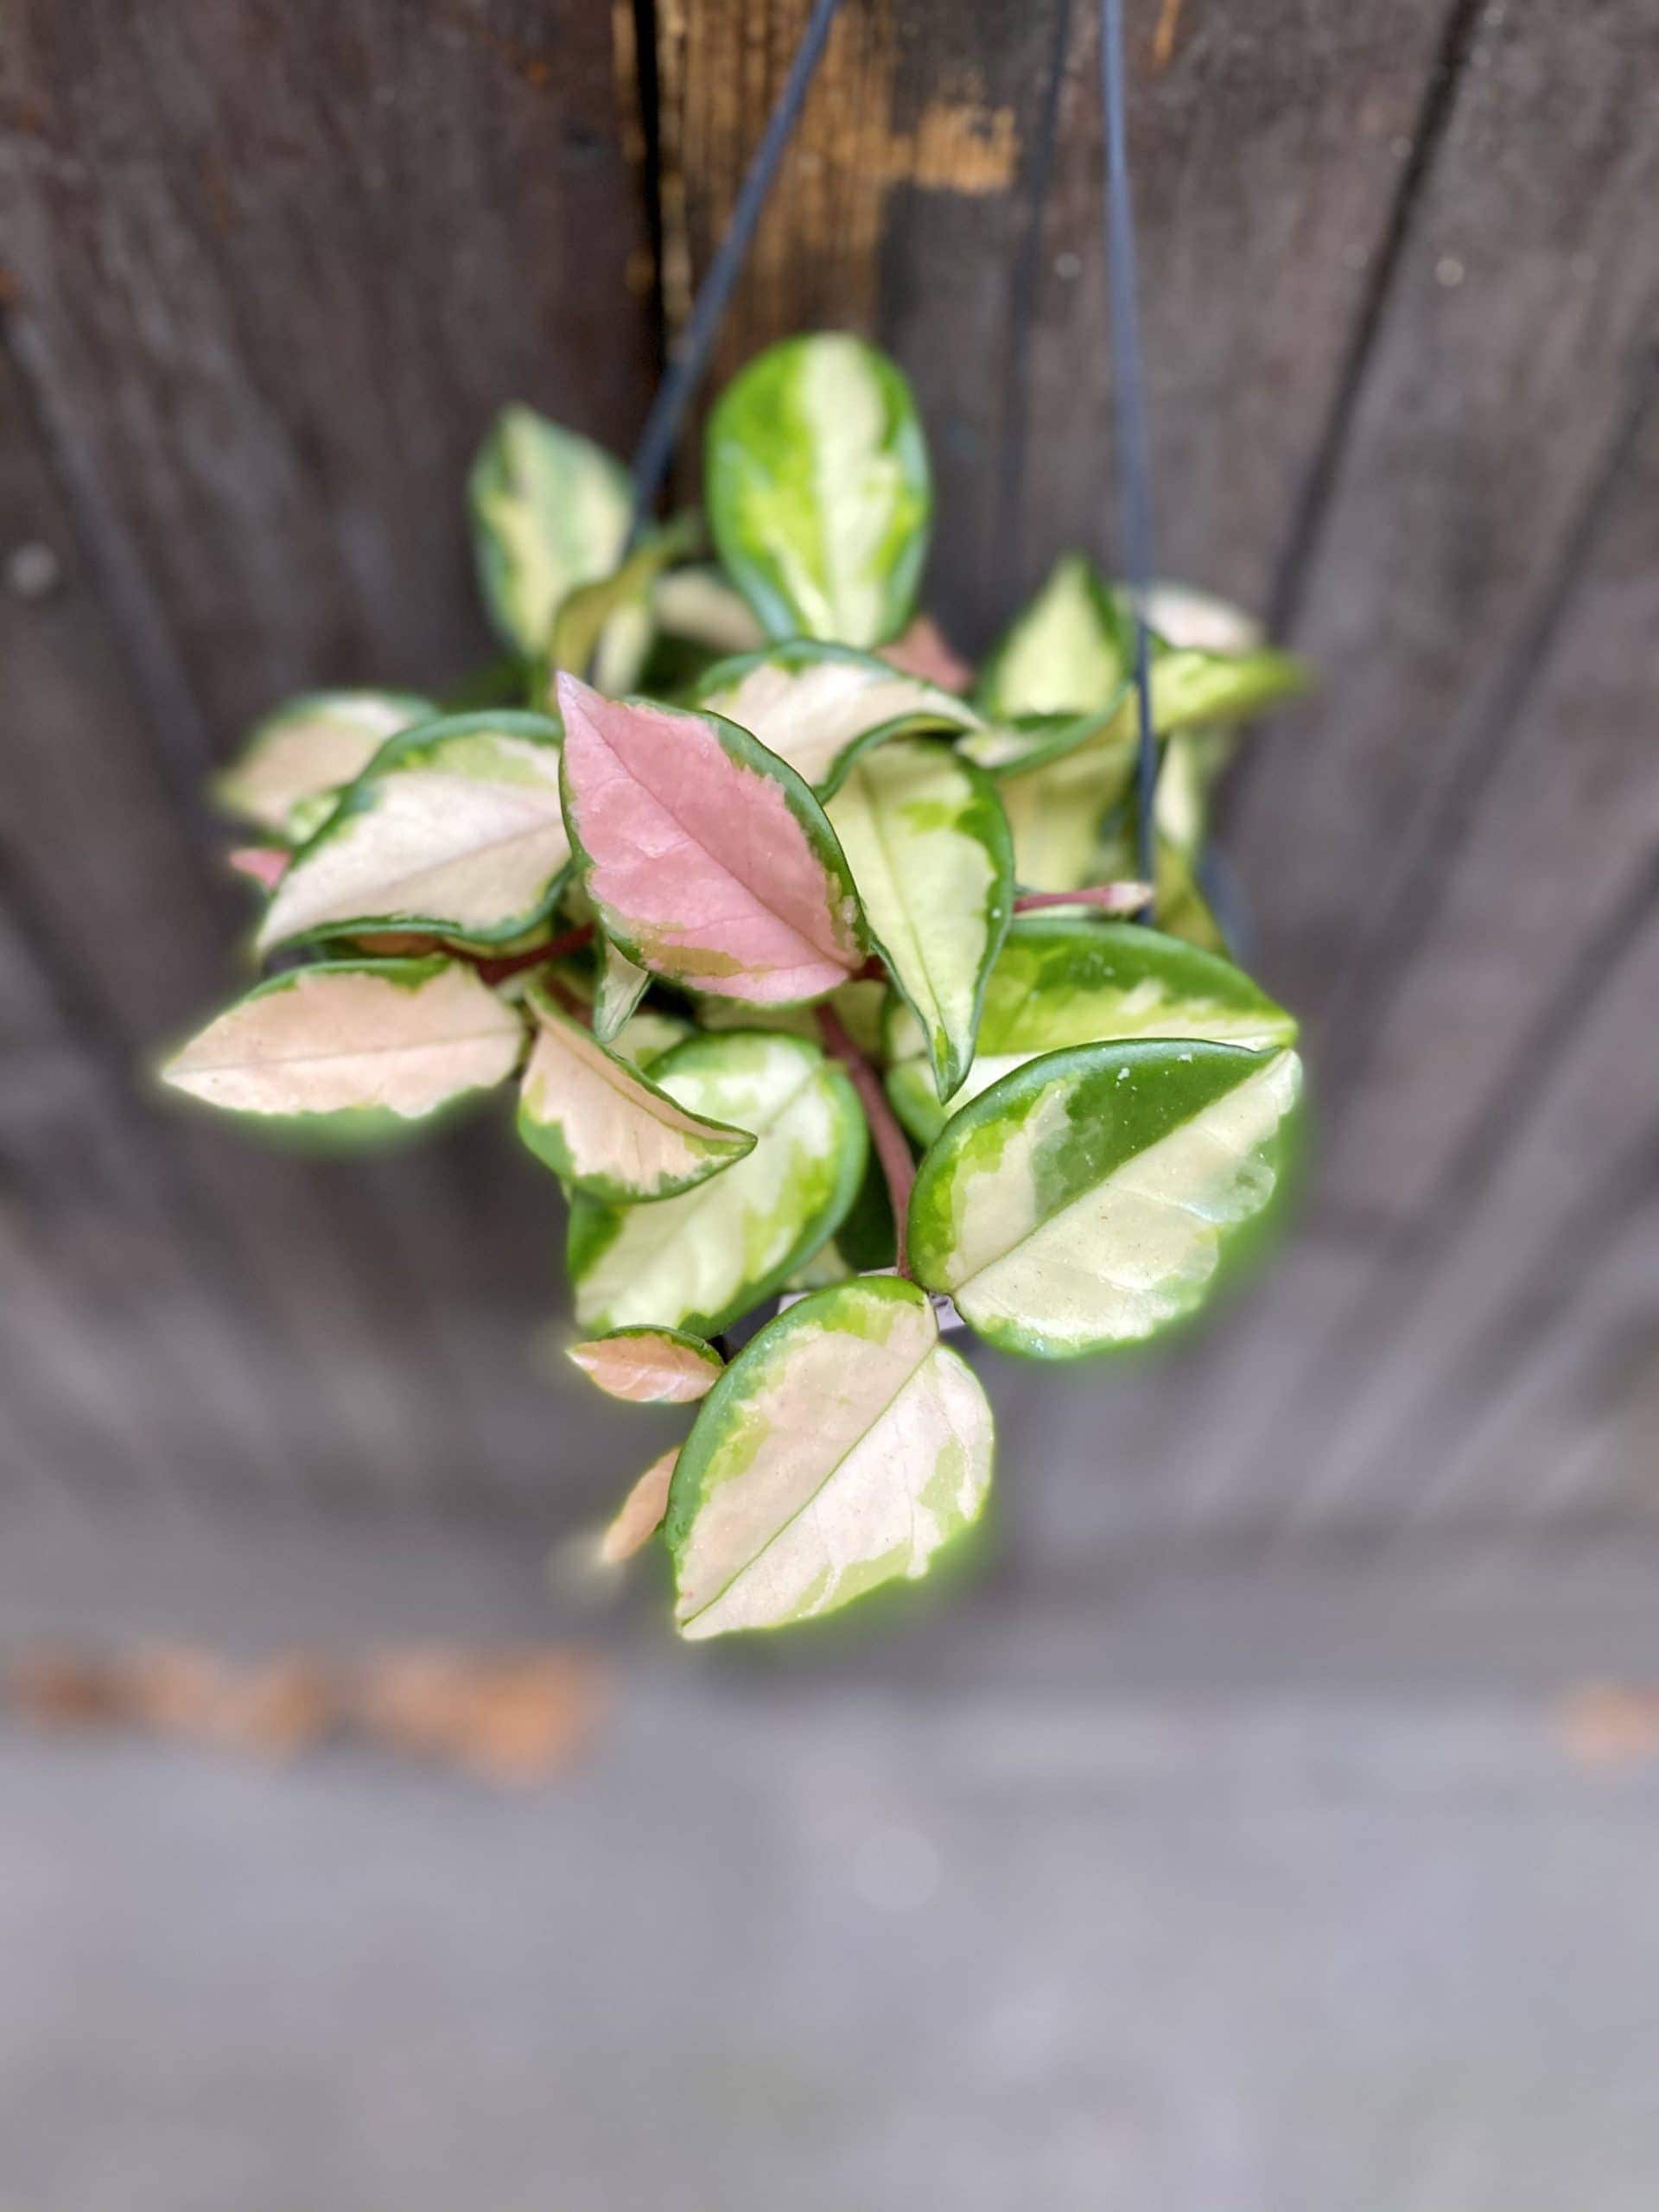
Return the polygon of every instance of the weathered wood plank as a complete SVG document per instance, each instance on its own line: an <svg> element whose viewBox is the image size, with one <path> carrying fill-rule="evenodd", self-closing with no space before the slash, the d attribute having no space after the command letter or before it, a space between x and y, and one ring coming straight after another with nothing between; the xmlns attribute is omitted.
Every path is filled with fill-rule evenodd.
<svg viewBox="0 0 1659 2212"><path fill-rule="evenodd" d="M1099 135L1094 10L1062 0L968 8L953 0L901 8L877 0L843 13L765 219L721 346L721 370L785 331L829 322L869 331L893 347L916 382L934 440L942 520L930 584L939 609L967 643L982 645L1053 553L1073 541L1097 546L1110 534L1109 394L1099 244ZM1389 19L1292 0L1263 12L1197 11L1164 52L1157 0L1133 9L1134 123L1166 566L1261 606L1267 601L1301 477L1311 466L1437 54L1451 0L1417 0ZM682 315L715 243L807 13L805 0L688 0L659 16L666 290L671 317Z"/></svg>
<svg viewBox="0 0 1659 2212"><path fill-rule="evenodd" d="M622 147L608 18L504 1L434 14L410 40L404 11L367 0L350 9L152 10L135 27L114 7L86 11L73 36L48 8L9 20L0 149L13 334L77 503L76 524L123 622L180 790L271 693L336 677L450 677L480 651L459 488L486 414L515 394L625 444L641 406L651 334L626 284L645 226ZM537 1454L520 1352L529 1308L461 1314L461 1303L524 1278L530 1235L511 1209L463 1240L453 1170L477 1152L464 1138L429 1163L297 1172L193 1130L175 1140L207 1167L230 1236L276 1298L317 1314L297 1389L324 1383L364 1400L377 1463L403 1483L474 1491L510 1449L522 1471ZM208 901L181 928L179 852L165 868L153 845L189 834L149 806L152 847L110 873L114 901L156 905L167 948L107 910L99 918L124 1038L149 1042L225 993L224 904ZM32 842L50 842L69 785L93 819L114 742L85 702L57 733L46 778L11 818ZM59 915L73 959L93 950L73 913ZM122 747L143 751L128 713ZM537 1255L550 1273L550 1222Z"/></svg>
<svg viewBox="0 0 1659 2212"><path fill-rule="evenodd" d="M1327 1208L1364 1213L1379 1224L1375 1262L1311 1333L1290 1408L1274 1423L1274 1446L1315 1497L1347 1495L1346 1466L1363 1455L1380 1464L1388 1421L1402 1425L1397 1502L1436 1486L1438 1454L1460 1455L1456 1423L1491 1419L1476 1383L1445 1408L1431 1436L1409 1424L1429 1376L1483 1337L1491 1309L1513 1291L1514 1252L1492 1240L1515 1211L1521 1228L1571 1206L1643 1127L1651 1092L1640 1005L1620 980L1659 911L1659 779L1649 736L1659 677L1659 402L1652 396L1632 435L1618 437L1597 523L1529 696L1496 733L1479 806L1467 806L1396 991L1369 1002L1377 1036L1363 1078L1335 1099L1322 1185ZM1556 1085L1570 1075L1582 1084L1586 1121L1534 1126ZM1237 1449L1255 1484L1270 1478L1272 1456L1257 1419ZM1428 1366L1417 1315L1439 1317ZM1625 1027L1603 1007L1607 991L1623 992ZM1535 1488L1548 1478L1541 1460L1516 1478ZM1535 1180L1516 1179L1516 1156L1532 1160Z"/></svg>
<svg viewBox="0 0 1659 2212"><path fill-rule="evenodd" d="M491 411L513 396L626 447L645 399L651 333L626 285L645 231L619 128L611 10L569 0L482 0L411 12L397 0L304 0L276 10L248 0L209 7L26 0L8 12L0 176L12 303L56 440L77 457L105 556L166 633L222 751L245 718L287 690L334 679L451 682L480 651L459 496L467 461Z"/></svg>
<svg viewBox="0 0 1659 2212"><path fill-rule="evenodd" d="M126 1162L130 1205L170 1213L172 1263L193 1274L202 1306L238 1317L247 1389L265 1395L264 1456L285 1458L296 1481L310 1467L366 1488L377 1478L395 1490L432 1478L430 1430L391 1379L397 1340L386 1332L385 1276L350 1248L321 1171L253 1150L184 1115L160 1117L141 1099L146 1064L160 1046L228 992L234 901L213 895L205 857L162 776L57 492L33 442L14 384L0 381L0 480L9 524L55 564L55 583L41 595L0 594L0 652L16 695L29 702L0 749L0 835L14 892L25 904L36 1004L51 1008L50 1049L86 1063L86 1096L109 1151ZM185 1404L194 1390L188 1373L176 1378Z"/></svg>
<svg viewBox="0 0 1659 2212"><path fill-rule="evenodd" d="M1306 553L1308 587L1294 638L1323 671L1330 707L1316 730L1273 733L1243 772L1232 842L1246 882L1261 887L1263 960L1275 982L1310 1012L1331 1012L1333 1028L1368 1023L1415 892L1419 854L1440 834L1446 799L1567 579L1559 563L1628 406L1630 368L1659 327L1659 232L1649 219L1659 185L1659 137L1648 92L1659 56L1659 26L1649 10L1604 0L1563 10L1544 0L1521 0L1480 15L1438 155L1430 165L1360 387L1325 525Z"/></svg>
<svg viewBox="0 0 1659 2212"><path fill-rule="evenodd" d="M774 338L813 327L851 327L893 346L915 380L931 432L939 516L931 583L948 620L974 628L993 545L1011 289L1031 220L1027 204L1046 105L1060 0L995 0L971 8L953 0L874 0L842 9L767 207L717 351L714 383ZM808 0L685 0L658 11L664 296L671 327L678 324L719 238L810 12Z"/></svg>
<svg viewBox="0 0 1659 2212"><path fill-rule="evenodd" d="M1130 135L1160 568L1265 612L1303 487L1340 385L1452 10L1447 0L1421 0L1382 10L1287 0L1246 8L1166 8L1160 0L1137 0L1128 10ZM1066 544L1109 545L1114 532L1110 467L1110 379L1100 227L1097 9L1077 0L1066 60L1057 169L1043 243L1030 352L1030 417L1014 432L1026 443L1018 526L1025 588ZM1300 716L1285 737L1285 764L1313 739Z"/></svg>

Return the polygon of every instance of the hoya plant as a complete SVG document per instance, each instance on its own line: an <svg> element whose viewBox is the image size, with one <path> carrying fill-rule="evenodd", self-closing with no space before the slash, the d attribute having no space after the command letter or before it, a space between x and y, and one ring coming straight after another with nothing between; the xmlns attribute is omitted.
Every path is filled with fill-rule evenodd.
<svg viewBox="0 0 1659 2212"><path fill-rule="evenodd" d="M982 1513L992 1475L992 1411L956 1329L1016 1357L1054 1361L1132 1350L1188 1321L1248 1255L1283 1192L1296 1146L1301 1082L1294 1020L1235 965L1203 886L1208 801L1240 724L1304 680L1232 610L1174 588L1154 594L1150 697L1160 754L1154 882L1133 880L1137 715L1128 604L1086 556L1064 558L975 673L917 610L933 508L926 446L912 393L896 365L852 336L824 334L776 346L741 372L711 413L703 470L707 514L635 526L627 474L607 453L519 406L499 417L474 468L469 493L482 589L508 660L457 701L358 690L297 698L259 722L214 796L250 832L234 859L262 898L252 950L272 970L170 1058L167 1082L259 1131L361 1147L406 1136L514 1085L518 1137L563 1189L579 1368L613 1397L696 1408L684 1441L639 1477L602 1542L613 1560L664 1537L686 1637L775 1627L827 1613L895 1579L917 1577Z"/></svg>

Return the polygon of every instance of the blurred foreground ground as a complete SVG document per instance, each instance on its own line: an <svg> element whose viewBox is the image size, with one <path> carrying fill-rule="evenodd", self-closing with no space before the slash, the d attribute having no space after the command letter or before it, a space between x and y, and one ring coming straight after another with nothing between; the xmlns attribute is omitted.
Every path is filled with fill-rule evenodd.
<svg viewBox="0 0 1659 2212"><path fill-rule="evenodd" d="M1400 1587L1375 1574L1239 1573L1108 1591L1084 1617L1013 1622L975 1597L860 1643L680 1654L639 1613L587 1630L610 1680L604 1719L575 1760L533 1787L505 1788L361 1749L322 1749L283 1766L124 1736L0 1731L0 2204L8 2212L762 2212L1004 2211L1081 2212L1651 2212L1659 2150L1659 1768L1652 1704L1588 1686L1599 1667L1640 1645L1644 1578L1594 1561L1492 1582L1490 1606L1449 1567L1402 1634ZM182 1626L249 1649L348 1613L360 1634L547 1635L540 1561L491 1539L390 1557L384 1535L330 1546L272 1530L239 1587L179 1547L194 1612L135 1551L103 1608L111 1637ZM54 1599L41 1550L32 1599L13 1586L10 1626L44 1632L93 1619L91 1586Z"/></svg>

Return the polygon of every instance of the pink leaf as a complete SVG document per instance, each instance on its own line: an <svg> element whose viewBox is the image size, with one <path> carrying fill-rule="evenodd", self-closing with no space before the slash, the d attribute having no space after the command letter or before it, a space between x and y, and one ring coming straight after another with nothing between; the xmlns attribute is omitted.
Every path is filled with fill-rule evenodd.
<svg viewBox="0 0 1659 2212"><path fill-rule="evenodd" d="M973 680L973 668L957 655L930 617L918 614L896 640L877 650L879 657L896 670L954 693L966 693Z"/></svg>
<svg viewBox="0 0 1659 2212"><path fill-rule="evenodd" d="M288 868L291 856L286 849L275 847L251 846L234 849L227 855L228 864L233 871L252 880L268 892L274 889Z"/></svg>
<svg viewBox="0 0 1659 2212"><path fill-rule="evenodd" d="M564 673L556 686L564 728L563 770L569 825L586 884L607 932L637 964L699 992L770 1003L820 996L856 973L866 957L857 903L845 860L821 808L802 779L746 731L715 715L611 701Z"/></svg>

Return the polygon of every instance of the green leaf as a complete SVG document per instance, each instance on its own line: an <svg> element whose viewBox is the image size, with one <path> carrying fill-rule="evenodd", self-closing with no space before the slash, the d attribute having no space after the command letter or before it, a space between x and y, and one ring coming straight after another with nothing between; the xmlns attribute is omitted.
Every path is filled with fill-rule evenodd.
<svg viewBox="0 0 1659 2212"><path fill-rule="evenodd" d="M887 1088L896 1112L920 1141L931 1144L950 1114L1038 1054L1083 1044L1143 1038L1200 1039L1261 1050L1291 1044L1296 1036L1297 1022L1232 963L1141 925L1036 915L1017 918L989 976L980 1020L977 1055L964 1082L943 1106L928 1063L923 1027L908 1009L895 1004L887 1023Z"/></svg>
<svg viewBox="0 0 1659 2212"><path fill-rule="evenodd" d="M1120 603L1092 561L1080 553L1063 556L1033 600L1016 618L982 667L976 698L988 720L1000 722L1030 715L1074 715L1109 707L1133 673L1133 645Z"/></svg>
<svg viewBox="0 0 1659 2212"><path fill-rule="evenodd" d="M632 498L627 472L603 449L520 405L511 405L498 415L473 467L468 488L480 583L492 620L505 643L529 660L544 652L554 613L574 589L610 573L622 556L630 522Z"/></svg>
<svg viewBox="0 0 1659 2212"><path fill-rule="evenodd" d="M837 788L853 760L865 747L894 735L931 729L975 730L979 718L964 702L931 684L898 671L877 657L809 639L798 639L765 652L718 664L705 673L691 693L695 702L747 730L826 798Z"/></svg>
<svg viewBox="0 0 1659 2212"><path fill-rule="evenodd" d="M601 1044L611 1043L631 1020L651 981L647 972L630 960L609 938L601 937L600 963L594 1000L593 1033Z"/></svg>
<svg viewBox="0 0 1659 2212"><path fill-rule="evenodd" d="M1015 878L1022 887L1042 891L1071 891L1098 880L1123 880L1103 877L1097 858L1103 828L1133 780L1135 750L1103 739L1024 772L1002 777L997 786L1013 840Z"/></svg>
<svg viewBox="0 0 1659 2212"><path fill-rule="evenodd" d="M892 1270L896 1262L896 1240L893 1212L885 1176L872 1147L857 1192L834 1236L804 1267L793 1272L784 1287L796 1293L819 1288L857 1274Z"/></svg>
<svg viewBox="0 0 1659 2212"><path fill-rule="evenodd" d="M1125 778L1133 767L1137 743L1133 719L1121 716L1119 705L1128 691L1122 686L1108 708L1072 715L1028 715L999 725L970 731L958 741L957 749L965 757L1001 779L1020 776L1065 757L1096 740L1109 740L1115 758L1122 762Z"/></svg>
<svg viewBox="0 0 1659 2212"><path fill-rule="evenodd" d="M898 634L912 612L928 538L932 493L924 438L910 387L896 366L875 349L845 334L823 334L787 340L762 353L733 381L711 414L707 436L705 475L711 528L722 563L772 636L799 634L868 648Z"/></svg>
<svg viewBox="0 0 1659 2212"><path fill-rule="evenodd" d="M1062 558L1033 600L1015 620L982 669L976 698L987 720L999 724L1032 716L1078 715L1119 703L1118 711L1134 728L1134 622L1128 595L1108 582L1088 556L1074 554ZM1217 651L1207 640L1221 634L1243 635L1243 618L1211 601L1202 619L1193 611L1197 596L1161 586L1149 602L1149 661L1154 726L1159 735L1203 723L1242 720L1308 686L1308 670L1298 658L1273 650ZM1198 634L1179 644L1159 632L1155 617L1160 607L1173 611Z"/></svg>
<svg viewBox="0 0 1659 2212"><path fill-rule="evenodd" d="M953 1116L920 1165L909 1216L910 1261L920 1282L950 1295L969 1325L1001 1348L1033 1357L1065 1358L1145 1340L1193 1313L1248 1250L1286 1179L1300 1125L1300 1065L1294 1052L1256 1053L1199 1040L1091 1044L1041 1056L1002 1078Z"/></svg>
<svg viewBox="0 0 1659 2212"><path fill-rule="evenodd" d="M1306 691L1311 681L1306 664L1295 656L1270 649L1240 656L1221 655L1195 648L1162 647L1155 653L1150 672L1154 724L1158 734L1166 736L1183 728L1235 722L1250 718L1281 701Z"/></svg>
<svg viewBox="0 0 1659 2212"><path fill-rule="evenodd" d="M948 1093L962 1083L972 1058L981 996L1007 926L1013 899L1013 846L995 789L982 772L942 745L923 739L897 739L860 756L827 810L853 874L870 937L924 1030L939 1084Z"/></svg>
<svg viewBox="0 0 1659 2212"><path fill-rule="evenodd" d="M520 1096L517 1128L524 1144L573 1189L620 1203L659 1199L701 1184L755 1147L750 1133L690 1111L536 990L529 995L537 1027Z"/></svg>
<svg viewBox="0 0 1659 2212"><path fill-rule="evenodd" d="M523 1022L467 967L443 958L340 961L298 969L262 983L184 1046L160 1071L165 1084L207 1104L249 1119L274 1135L340 1146L378 1143L399 1135L505 1080L517 1064L524 1042Z"/></svg>
<svg viewBox="0 0 1659 2212"><path fill-rule="evenodd" d="M494 711L431 721L389 741L295 860L267 907L257 943L261 952L286 944L383 929L429 931L490 946L508 944L544 919L556 902L570 859L559 789L560 752L556 724L534 714Z"/></svg>
<svg viewBox="0 0 1659 2212"><path fill-rule="evenodd" d="M548 649L551 667L592 679L598 689L612 696L633 690L638 684L656 636L654 597L662 572L695 541L698 526L694 517L685 517L649 532L613 572L571 591L559 604L553 620Z"/></svg>
<svg viewBox="0 0 1659 2212"><path fill-rule="evenodd" d="M694 1038L653 1065L653 1080L692 1114L754 1134L753 1151L696 1190L645 1205L612 1207L580 1197L572 1207L568 1255L580 1325L605 1332L629 1325L659 1324L711 1338L779 1287L832 1234L851 1202L864 1168L868 1139L861 1110L846 1073L805 1040L779 1035L735 1033Z"/></svg>
<svg viewBox="0 0 1659 2212"><path fill-rule="evenodd" d="M332 810L333 797L360 774L388 738L434 716L439 711L429 701L412 695L365 690L311 693L288 702L255 723L237 760L213 780L212 794L221 810L291 843L307 837Z"/></svg>
<svg viewBox="0 0 1659 2212"><path fill-rule="evenodd" d="M636 1325L569 1346L568 1357L607 1395L627 1402L647 1403L685 1403L706 1396L726 1365L718 1351L701 1338L674 1329Z"/></svg>
<svg viewBox="0 0 1659 2212"><path fill-rule="evenodd" d="M931 1301L911 1282L874 1276L816 1292L774 1319L741 1352L704 1403L676 1465L664 1529L676 1573L677 1626L686 1638L784 1626L835 1611L893 1580L920 1578L938 1552L978 1518L989 1488L994 1450L990 1408L971 1370L942 1343Z"/></svg>
<svg viewBox="0 0 1659 2212"><path fill-rule="evenodd" d="M816 1042L819 1035L816 1006L759 1006L733 999L700 998L695 1002L698 1026L707 1031L756 1030L791 1034ZM825 1002L836 1014L858 1049L874 1058L881 1052L884 1011L889 994L888 984L880 977L858 977L836 988Z"/></svg>
<svg viewBox="0 0 1659 2212"><path fill-rule="evenodd" d="M635 702L608 701L567 674L557 682L565 734L563 774L567 817L584 887L608 937L634 962L671 982L708 994L771 1003L818 996L847 980L865 961L861 919L844 857L817 801L795 772L744 730L716 716Z"/></svg>

